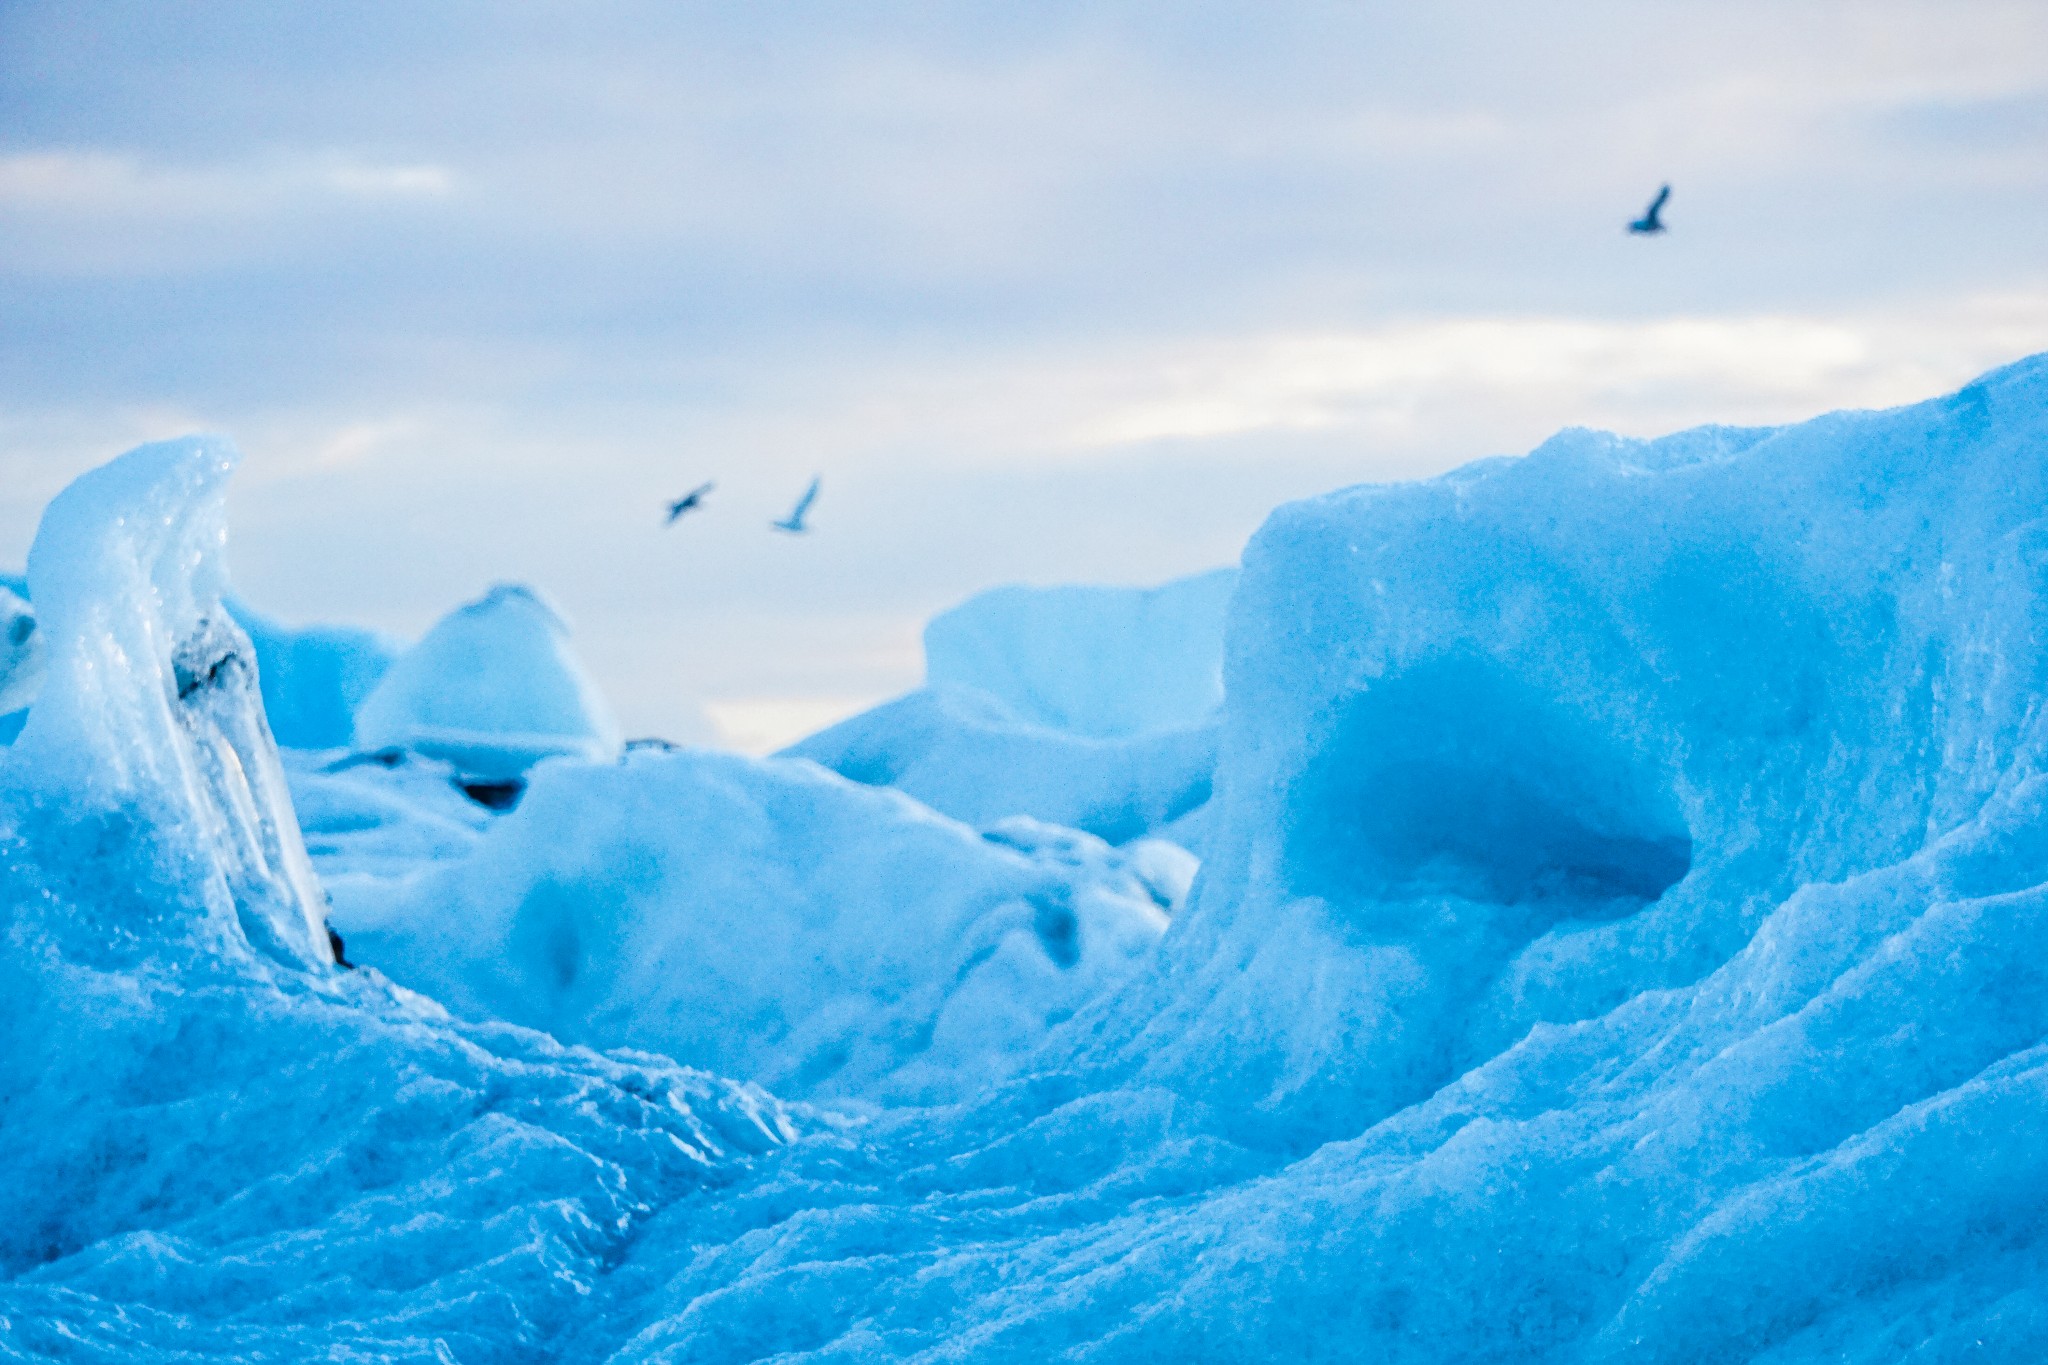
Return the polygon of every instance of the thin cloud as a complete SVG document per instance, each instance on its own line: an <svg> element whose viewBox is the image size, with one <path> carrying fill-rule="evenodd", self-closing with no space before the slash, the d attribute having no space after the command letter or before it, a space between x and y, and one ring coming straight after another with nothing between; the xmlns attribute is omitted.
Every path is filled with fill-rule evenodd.
<svg viewBox="0 0 2048 1365"><path fill-rule="evenodd" d="M0 205L20 211L45 211L70 215L112 213L135 217L245 217L339 196L382 198L437 198L451 193L457 179L447 167L430 164L377 165L317 152L230 164L186 165L151 163L133 155L95 150L42 150L0 156Z"/></svg>
<svg viewBox="0 0 2048 1365"><path fill-rule="evenodd" d="M438 198L448 195L455 188L456 178L448 168L430 164L382 166L358 164L340 164L331 167L323 174L326 183L344 194L376 198Z"/></svg>
<svg viewBox="0 0 2048 1365"><path fill-rule="evenodd" d="M572 608L585 652L638 729L694 724L690 695L716 697L738 730L914 681L918 617L998 578L1148 580L1228 560L1273 503L1347 482L1429 474L1477 456L1526 450L1566 423L1650 434L1707 420L1766 422L1924 397L2048 343L2039 225L2048 215L2048 161L2034 155L2048 76L2048 11L2033 0L1786 6L1776 0L1596 0L1559 10L1480 0L1407 7L1282 0L1270 5L672 7L293 10L236 0L92 28L51 0L25 0L0 14L0 566L21 556L42 497L139 436L136 413L187 414L234 435L250 455L235 492L236 567L250 598L288 617L348 616L407 631L502 577L532 577ZM813 471L827 471L817 537L794 547L764 530ZM716 476L719 513L666 535L655 516L666 497ZM1627 241L1621 227L1662 181L1675 183L1667 239Z"/></svg>

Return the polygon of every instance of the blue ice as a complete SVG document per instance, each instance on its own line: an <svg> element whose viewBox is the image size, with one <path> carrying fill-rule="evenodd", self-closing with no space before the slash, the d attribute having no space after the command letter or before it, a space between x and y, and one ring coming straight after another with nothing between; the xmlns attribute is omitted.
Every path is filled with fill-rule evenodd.
<svg viewBox="0 0 2048 1365"><path fill-rule="evenodd" d="M1584 430L1426 482L1348 489L1277 509L1247 548L1220 633L1160 645L1188 665L1150 698L1123 658L1071 687L1102 725L1025 694L989 660L1045 658L1037 616L983 616L971 670L826 745L849 766L678 750L542 757L509 813L468 802L446 753L279 755L247 636L220 607L224 444L145 446L53 502L28 563L40 676L21 738L1 752L0 1349L21 1360L708 1360L2039 1361L2048 1344L2048 518L2048 356L1908 408L1638 441ZM1153 783L1049 759L983 809L932 809L976 725L1054 745L1204 735L1198 874ZM1107 834L1047 811L1062 771L1099 784L1064 814L1131 808ZM355 926L362 966L338 969L318 933L330 913ZM1188 681L1220 649L1221 709Z"/></svg>

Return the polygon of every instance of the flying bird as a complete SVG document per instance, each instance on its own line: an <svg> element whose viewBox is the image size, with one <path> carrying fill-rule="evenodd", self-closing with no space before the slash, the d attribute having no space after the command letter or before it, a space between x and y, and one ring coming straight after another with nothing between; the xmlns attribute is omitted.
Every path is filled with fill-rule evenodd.
<svg viewBox="0 0 2048 1365"><path fill-rule="evenodd" d="M776 521L772 523L773 528L794 534L800 534L809 530L804 521L805 514L819 492L820 476L814 476L786 519Z"/></svg>
<svg viewBox="0 0 2048 1365"><path fill-rule="evenodd" d="M716 486L711 482L707 482L668 505L668 514L665 525L671 525L683 515L701 507L703 498Z"/></svg>
<svg viewBox="0 0 2048 1365"><path fill-rule="evenodd" d="M1646 235L1660 233L1667 230L1660 217L1661 211L1670 196L1670 185L1662 186L1653 200L1640 218L1631 222L1628 226L1629 233Z"/></svg>

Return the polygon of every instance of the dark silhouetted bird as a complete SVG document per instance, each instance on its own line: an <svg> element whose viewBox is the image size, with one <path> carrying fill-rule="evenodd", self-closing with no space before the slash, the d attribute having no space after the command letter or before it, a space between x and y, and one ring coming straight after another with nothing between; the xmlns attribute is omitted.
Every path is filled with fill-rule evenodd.
<svg viewBox="0 0 2048 1365"><path fill-rule="evenodd" d="M669 504L666 525L671 525L685 513L698 509L702 504L703 498L715 487L714 483L708 482Z"/></svg>
<svg viewBox="0 0 2048 1365"><path fill-rule="evenodd" d="M1661 211L1670 196L1670 185L1662 186L1653 200L1640 218L1631 222L1628 226L1628 232L1635 234L1656 234L1667 230L1660 217Z"/></svg>
<svg viewBox="0 0 2048 1365"><path fill-rule="evenodd" d="M795 534L805 533L808 528L804 522L804 517L819 491L820 481L819 476L814 476L804 493L800 497L787 518L773 522L772 526L776 529Z"/></svg>

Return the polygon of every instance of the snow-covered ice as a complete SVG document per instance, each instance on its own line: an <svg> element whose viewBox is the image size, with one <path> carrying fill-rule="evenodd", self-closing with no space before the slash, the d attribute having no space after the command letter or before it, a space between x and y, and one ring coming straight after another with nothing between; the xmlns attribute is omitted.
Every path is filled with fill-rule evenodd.
<svg viewBox="0 0 2048 1365"><path fill-rule="evenodd" d="M284 757L288 783L307 849L330 896L347 900L358 894L382 896L390 883L400 882L437 862L469 853L493 820L489 809L465 794L462 774L449 763L396 750L382 750L371 753L335 755L332 751L287 752Z"/></svg>
<svg viewBox="0 0 2048 1365"><path fill-rule="evenodd" d="M336 922L354 956L465 1015L542 1027L563 1040L640 1048L765 1084L784 1096L927 1102L963 1098L1005 1073L1055 1024L1114 986L1144 960L1159 937L1180 882L1074 831L1046 841L1012 830L988 839L897 794L858 786L807 763L691 750L638 750L617 764L542 763L518 809L494 821L466 855L385 877L352 875L332 879ZM333 860L337 869L362 867L359 854Z"/></svg>
<svg viewBox="0 0 2048 1365"><path fill-rule="evenodd" d="M500 1023L469 1027L371 971L336 971L260 702L247 642L220 605L221 489L235 457L222 441L191 440L144 447L77 481L46 512L28 563L47 646L48 676L18 743L0 753L0 1189L0 1350L9 1358L77 1361L319 1359L424 1361L542 1359L589 1332L613 1340L589 1310L593 1293L647 1220L797 1134L794 1118L766 1094L648 1057L600 1057Z"/></svg>
<svg viewBox="0 0 2048 1365"><path fill-rule="evenodd" d="M2048 579L2048 356L1915 407L1640 441L1581 431L1423 483L1346 490L1278 509L1250 545L1229 609L1222 718L1199 876L1156 947L950 1103L835 1114L636 1052L595 1053L511 1025L454 1019L371 968L340 973L292 936L307 904L269 738L217 600L219 448L197 443L131 453L53 503L30 564L48 671L21 741L0 755L0 912L5 931L0 1348L26 1359L1826 1361L2038 1361L2048 1347ZM1169 900L1189 865L1157 843L1116 849L1017 820L981 833L801 765L686 752L540 764L518 811L480 813L424 758L338 769L294 760L301 791L329 790L334 858L362 858L347 913L444 928L456 956L499 942L506 972L587 959L555 926L609 923L651 957L587 979L714 1014L788 989L785 1025L898 971L907 1000L984 921L1051 959L1037 919L976 917L945 888L995 885L994 854L1051 881L1109 875ZM762 1016L681 1025L734 1068L782 1065ZM441 818L447 846L346 847L350 808L376 829ZM479 956L434 988L477 990Z"/></svg>

